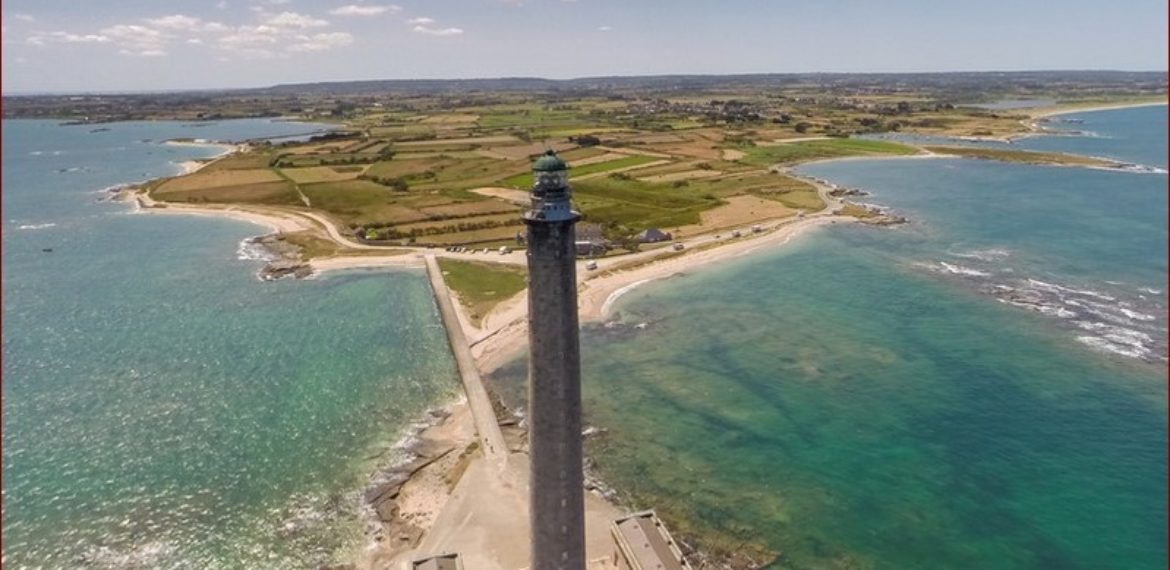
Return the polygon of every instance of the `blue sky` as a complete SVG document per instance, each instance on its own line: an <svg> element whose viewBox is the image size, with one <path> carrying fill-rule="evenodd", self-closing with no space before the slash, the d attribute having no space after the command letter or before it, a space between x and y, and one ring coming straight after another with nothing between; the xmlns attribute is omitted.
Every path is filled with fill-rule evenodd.
<svg viewBox="0 0 1170 570"><path fill-rule="evenodd" d="M1166 0L1063 1L829 0L393 0L4 0L2 12L2 79L4 92L150 90L266 86L280 83L391 78L454 78L514 76L568 77L681 73L842 72L1067 69L1166 70L1167 8Z"/></svg>

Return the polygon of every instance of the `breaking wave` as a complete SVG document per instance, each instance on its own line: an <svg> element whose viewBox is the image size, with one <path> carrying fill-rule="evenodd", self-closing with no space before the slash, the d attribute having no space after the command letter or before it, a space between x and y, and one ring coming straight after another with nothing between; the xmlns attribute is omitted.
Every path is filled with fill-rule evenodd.
<svg viewBox="0 0 1170 570"><path fill-rule="evenodd" d="M255 260L268 262L276 260L279 257L276 255L260 242L261 236L253 236L242 240L238 246L236 252L238 260L254 261Z"/></svg>
<svg viewBox="0 0 1170 570"><path fill-rule="evenodd" d="M940 261L939 264L944 270L952 274L981 277L990 276L991 273L970 268L958 265Z"/></svg>
<svg viewBox="0 0 1170 570"><path fill-rule="evenodd" d="M991 276L990 272L975 269L942 261L932 263L921 263L915 264L937 273L944 273L954 275L977 277L986 277Z"/></svg>
<svg viewBox="0 0 1170 570"><path fill-rule="evenodd" d="M964 252L959 252L947 251L948 254L955 257L967 259L972 259L985 262L994 262L1003 260L1011 255L1010 251L1003 249L991 248L993 249L975 250Z"/></svg>
<svg viewBox="0 0 1170 570"><path fill-rule="evenodd" d="M1167 334L1165 318L1161 317L1165 311L1159 300L1122 289L1122 283L1106 281L1102 287L1071 286L1033 278L1011 278L1012 268L997 267L994 272L977 262L994 263L1009 256L1006 250L989 249L966 252L947 252L954 256L975 261L975 268L941 261L915 263L936 274L949 276L976 284L983 293L990 295L1005 304L1054 318L1081 332L1076 338L1078 342L1092 348L1127 357L1149 361L1166 360ZM1162 293L1158 289L1143 288L1136 290L1153 295Z"/></svg>

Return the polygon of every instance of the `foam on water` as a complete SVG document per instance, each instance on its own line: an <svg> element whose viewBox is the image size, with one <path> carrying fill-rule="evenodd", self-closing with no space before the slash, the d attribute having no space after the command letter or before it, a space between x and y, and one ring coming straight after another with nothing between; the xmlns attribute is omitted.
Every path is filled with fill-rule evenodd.
<svg viewBox="0 0 1170 570"><path fill-rule="evenodd" d="M277 257L259 241L265 236L253 236L241 240L237 246L236 253L236 259L247 261L274 261Z"/></svg>
<svg viewBox="0 0 1170 570"><path fill-rule="evenodd" d="M603 315L607 315L610 311L615 303L623 296L636 288L651 281L649 280L640 280L622 287L612 292L603 303L600 312Z"/></svg>
<svg viewBox="0 0 1170 570"><path fill-rule="evenodd" d="M1011 254L1009 250L1000 248L991 248L982 250L974 250L963 252L948 251L949 254L955 257L970 259L986 262L996 262L1008 258Z"/></svg>
<svg viewBox="0 0 1170 570"><path fill-rule="evenodd" d="M939 261L938 264L947 272L952 274L976 277L986 277L991 275L991 273L945 262Z"/></svg>
<svg viewBox="0 0 1170 570"><path fill-rule="evenodd" d="M1106 347L1106 343L1114 346L1113 353L1145 360L1162 360L1167 334L1166 324L1153 313L1161 313L1159 303L1140 297L1127 300L1117 299L1125 293L1119 290L1116 295L1095 290L1064 286L1030 278L1009 283L996 283L982 290L1008 304L1070 321L1076 327L1087 330L1105 331L1109 334L1098 337L1077 337L1080 342L1087 343L1096 348Z"/></svg>

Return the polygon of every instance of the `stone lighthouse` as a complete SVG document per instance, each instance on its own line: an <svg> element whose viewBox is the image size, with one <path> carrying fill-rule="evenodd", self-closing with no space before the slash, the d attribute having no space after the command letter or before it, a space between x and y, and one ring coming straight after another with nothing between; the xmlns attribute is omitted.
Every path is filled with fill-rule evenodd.
<svg viewBox="0 0 1170 570"><path fill-rule="evenodd" d="M551 149L533 165L534 183L531 193L531 209L526 212L529 316L529 374L528 407L530 470L531 570L583 570L585 566L581 422L580 362L575 257L575 224L580 216L571 209L566 165Z"/></svg>

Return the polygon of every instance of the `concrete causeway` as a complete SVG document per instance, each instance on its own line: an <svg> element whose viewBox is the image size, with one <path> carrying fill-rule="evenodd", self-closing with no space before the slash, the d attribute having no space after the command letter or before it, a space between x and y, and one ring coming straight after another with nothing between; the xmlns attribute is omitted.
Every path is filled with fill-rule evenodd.
<svg viewBox="0 0 1170 570"><path fill-rule="evenodd" d="M485 388L453 304L450 293L434 255L426 255L425 264L432 289L472 414L484 456L491 462L501 466L507 461L508 449L497 420L491 401Z"/></svg>

